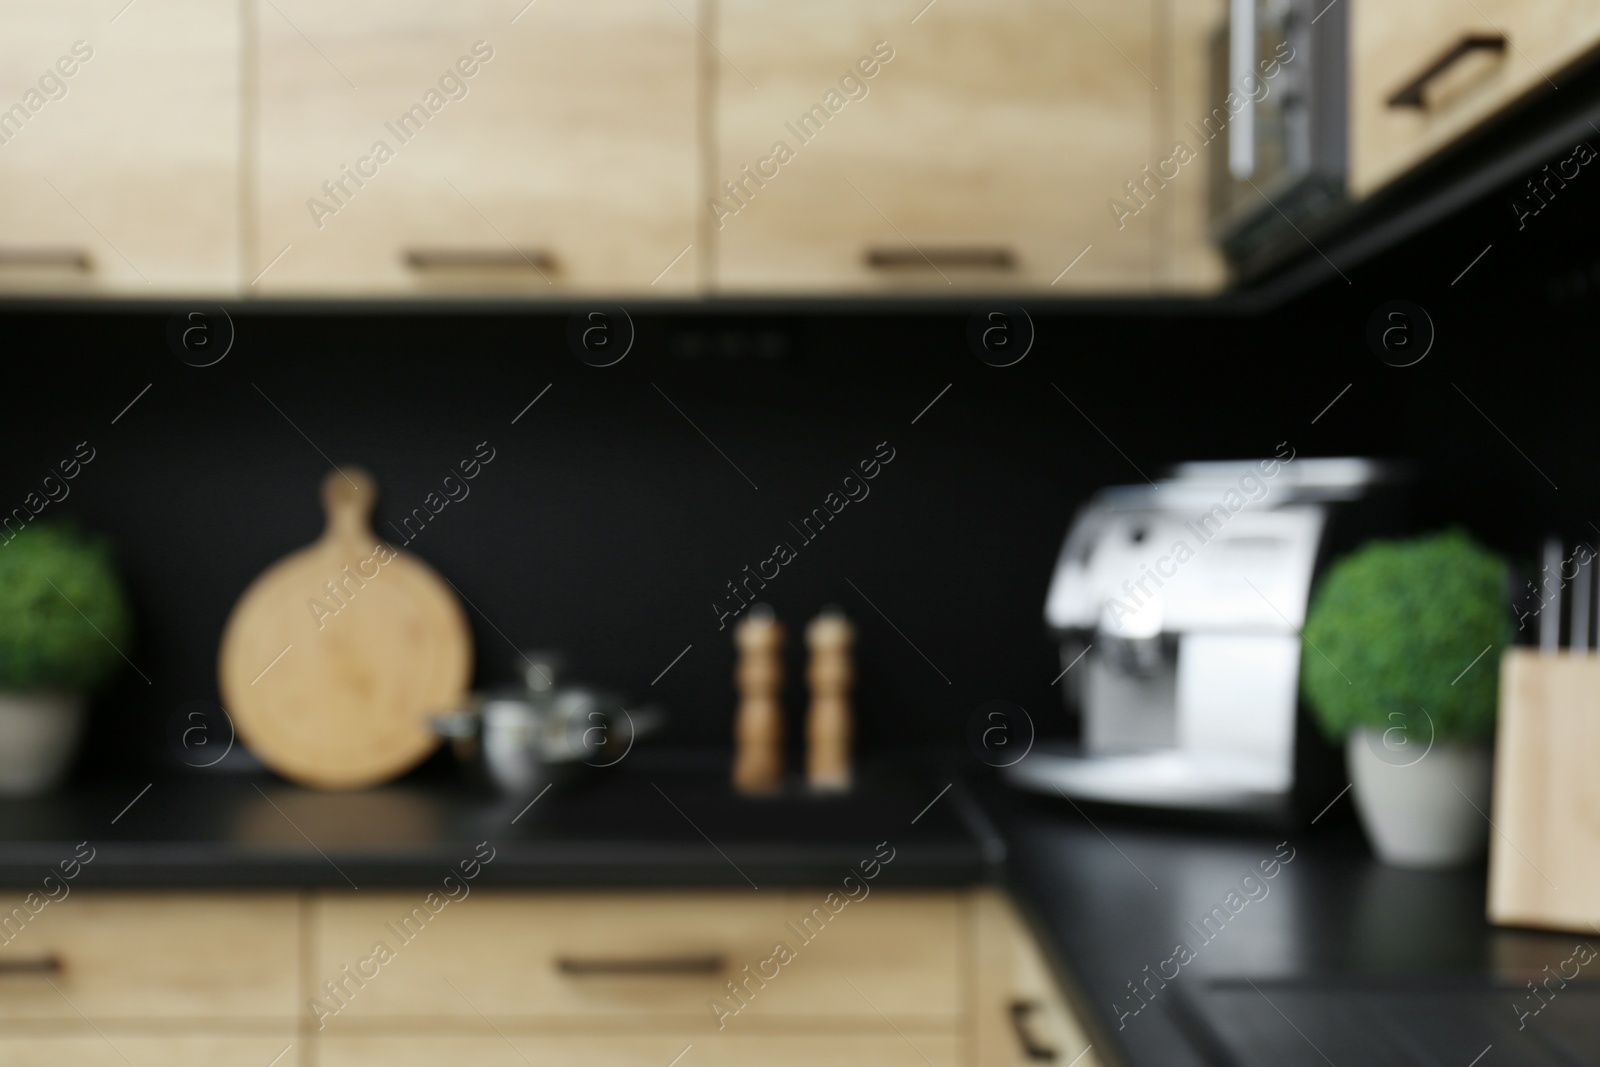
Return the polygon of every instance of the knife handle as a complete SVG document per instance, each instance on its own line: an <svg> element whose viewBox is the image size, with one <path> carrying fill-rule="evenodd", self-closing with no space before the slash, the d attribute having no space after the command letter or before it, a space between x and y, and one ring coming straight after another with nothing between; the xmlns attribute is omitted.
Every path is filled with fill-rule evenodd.
<svg viewBox="0 0 1600 1067"><path fill-rule="evenodd" d="M1554 590L1549 601L1543 605L1540 616L1539 647L1542 654L1553 654L1559 649L1561 610L1561 577L1562 545L1560 539L1552 538L1546 541L1544 548L1544 563L1543 572L1546 579L1554 579ZM1548 590L1551 584L1547 581L1542 583Z"/></svg>

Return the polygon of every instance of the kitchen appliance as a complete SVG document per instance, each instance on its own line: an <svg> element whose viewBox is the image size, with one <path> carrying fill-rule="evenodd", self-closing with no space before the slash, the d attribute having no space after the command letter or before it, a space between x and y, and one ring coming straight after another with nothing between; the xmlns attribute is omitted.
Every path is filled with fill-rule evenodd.
<svg viewBox="0 0 1600 1067"><path fill-rule="evenodd" d="M1351 4L1315 0L1230 0L1228 23L1213 37L1209 113L1185 127L1209 150L1211 231L1230 260L1239 265L1270 249L1346 203L1347 139L1347 16Z"/></svg>
<svg viewBox="0 0 1600 1067"><path fill-rule="evenodd" d="M583 767L606 767L622 761L638 737L655 731L661 723L661 713L655 708L626 709L617 697L582 686L557 684L561 659L553 653L526 652L523 686L473 696L465 707L432 718L434 732L449 740L457 758L475 780L503 794L514 796L537 794L551 784L571 777Z"/></svg>
<svg viewBox="0 0 1600 1067"><path fill-rule="evenodd" d="M1298 683L1302 627L1314 576L1334 541L1370 529L1370 522L1341 522L1339 539L1328 537L1330 517L1363 518L1359 507L1392 473L1376 462L1358 459L1296 459L1291 457L1253 463L1186 463L1161 483L1103 489L1078 513L1058 557L1044 613L1060 642L1063 696L1082 724L1079 744L1042 742L1004 773L1017 786L1094 801L1191 809L1272 812L1287 808L1297 779Z"/></svg>

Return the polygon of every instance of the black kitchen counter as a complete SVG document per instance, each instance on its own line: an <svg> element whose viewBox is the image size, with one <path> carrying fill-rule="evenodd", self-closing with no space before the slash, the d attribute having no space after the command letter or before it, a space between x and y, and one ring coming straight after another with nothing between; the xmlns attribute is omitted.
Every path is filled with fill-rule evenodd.
<svg viewBox="0 0 1600 1067"><path fill-rule="evenodd" d="M1465 1067L1489 1043L1496 1048L1482 1063L1600 1063L1600 963L1594 963L1523 1031L1515 1027L1528 982L1569 960L1580 936L1496 929L1483 919L1485 871L1412 872L1382 866L1369 853L1344 799L1314 827L1278 831L1174 825L1173 821L1010 792L992 781L936 772L863 770L858 789L845 797L810 796L796 789L764 800L736 796L713 760L688 770L682 759L638 759L530 802L470 793L449 777L413 779L385 788L349 794L307 792L263 774L178 778L71 789L47 798L0 802L0 886L34 888L59 863L95 849L75 888L341 888L432 884L488 840L497 852L479 884L503 887L790 887L834 883L884 840L894 847L893 884L907 888L1004 883L1028 917L1104 1063L1176 1067L1217 1063L1439 1063ZM1207 937L1197 928L1249 875L1249 900ZM1233 1060L1216 1046L1231 1025L1264 1057ZM1387 1026L1396 1032L1379 1047L1417 1046L1382 1059L1370 1043ZM1173 971L1174 947L1182 941L1194 954ZM1262 878L1262 862L1279 862L1272 878Z"/></svg>
<svg viewBox="0 0 1600 1067"><path fill-rule="evenodd" d="M896 849L895 884L919 887L971 885L992 873L969 799L955 805L948 794L930 807L942 783L882 770L862 774L862 786L846 796L812 796L797 788L764 799L739 796L727 784L725 771L683 769L682 759L655 765L642 755L536 798L506 799L467 790L451 776L416 776L388 787L349 793L314 792L264 774L192 776L64 790L46 798L0 801L0 886L33 886L85 841L95 852L79 876L78 887L251 888L328 888L432 884L486 841L497 851L480 884L509 887L727 887L834 884L884 840Z"/></svg>
<svg viewBox="0 0 1600 1067"><path fill-rule="evenodd" d="M1450 1064L1465 1067L1491 1043L1495 1048L1478 1064L1600 1064L1600 961L1587 964L1566 990L1553 982L1554 1003L1519 1029L1518 1005L1538 1005L1524 983L1563 968L1579 941L1600 947L1600 934L1588 936L1494 928L1484 920L1486 868L1420 873L1381 865L1372 856L1344 798L1314 826L1276 832L1183 828L1108 808L1023 796L992 786L977 793L1007 841L1006 879L1030 919L1103 1059L1145 1067L1188 1067L1214 1063ZM1238 1060L1219 1048L1204 1051L1220 1034L1244 1032L1253 1055ZM1257 877L1234 901L1235 915L1224 905L1247 873ZM1201 920L1219 906L1228 918L1200 931ZM1265 880L1258 865L1291 855ZM1174 950L1181 941L1194 953L1186 963Z"/></svg>

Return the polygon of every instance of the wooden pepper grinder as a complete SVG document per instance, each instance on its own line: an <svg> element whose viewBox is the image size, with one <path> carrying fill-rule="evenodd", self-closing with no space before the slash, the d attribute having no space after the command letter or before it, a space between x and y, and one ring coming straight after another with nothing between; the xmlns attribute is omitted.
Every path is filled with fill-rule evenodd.
<svg viewBox="0 0 1600 1067"><path fill-rule="evenodd" d="M734 629L734 640L739 657L734 684L740 696L735 725L736 754L733 770L733 786L741 793L771 793L780 787L782 775L782 715L778 697L782 681L781 647L783 642L783 631L770 607L757 603Z"/></svg>
<svg viewBox="0 0 1600 1067"><path fill-rule="evenodd" d="M850 753L852 728L849 690L854 678L850 651L854 636L854 627L840 611L830 608L811 621L805 633L810 656L807 678L811 694L807 726L807 773L810 787L817 791L846 791L851 785Z"/></svg>

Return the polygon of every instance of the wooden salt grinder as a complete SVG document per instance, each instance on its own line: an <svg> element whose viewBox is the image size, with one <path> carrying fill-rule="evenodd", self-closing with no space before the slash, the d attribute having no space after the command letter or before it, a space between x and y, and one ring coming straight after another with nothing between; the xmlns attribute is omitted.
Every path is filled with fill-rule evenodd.
<svg viewBox="0 0 1600 1067"><path fill-rule="evenodd" d="M740 696L735 725L736 752L732 778L735 789L743 793L766 793L778 790L782 776L782 716L778 696L782 681L781 647L784 632L769 608L763 612L758 604L734 630L734 640L739 657L734 684Z"/></svg>
<svg viewBox="0 0 1600 1067"><path fill-rule="evenodd" d="M827 611L813 619L805 633L810 656L807 678L811 694L807 726L807 772L810 788L819 791L846 791L851 785L850 753L852 725L848 693L854 677L850 653L855 629L841 613Z"/></svg>

